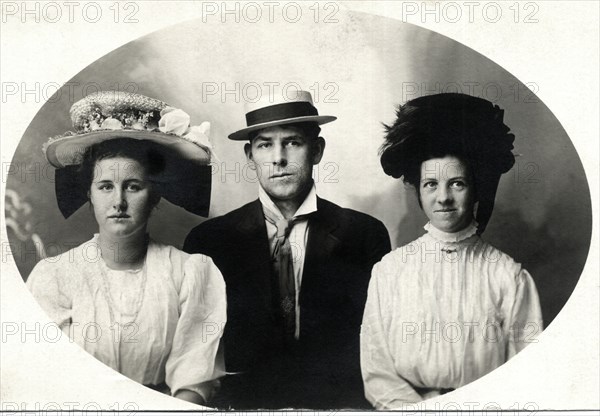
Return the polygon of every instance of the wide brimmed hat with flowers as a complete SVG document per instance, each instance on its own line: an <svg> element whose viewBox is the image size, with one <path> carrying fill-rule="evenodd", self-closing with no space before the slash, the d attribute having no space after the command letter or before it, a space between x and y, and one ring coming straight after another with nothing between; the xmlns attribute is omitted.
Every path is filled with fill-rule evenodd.
<svg viewBox="0 0 600 416"><path fill-rule="evenodd" d="M139 140L140 146L149 146L159 150L165 156L166 166L161 177L165 182L161 188L161 195L170 202L198 215L207 216L210 204L211 182L210 164L212 155L212 147L208 137L211 124L205 121L198 126L190 126L190 116L182 110L170 106L165 102L139 94L115 91L103 91L88 95L71 107L70 114L74 130L49 139L43 146L44 155L50 164L57 168L55 181L57 201L63 215L66 219L87 201L88 184L82 184L79 169L88 148L104 141L116 139L128 139Z"/></svg>

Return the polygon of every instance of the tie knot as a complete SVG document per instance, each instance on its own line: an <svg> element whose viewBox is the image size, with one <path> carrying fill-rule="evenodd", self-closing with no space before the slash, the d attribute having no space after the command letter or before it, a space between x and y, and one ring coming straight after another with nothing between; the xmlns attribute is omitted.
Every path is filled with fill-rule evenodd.
<svg viewBox="0 0 600 416"><path fill-rule="evenodd" d="M289 234L293 225L297 220L296 217L294 217L290 219L281 218L276 220L275 224L277 228L277 237L288 237Z"/></svg>
<svg viewBox="0 0 600 416"><path fill-rule="evenodd" d="M294 224L300 221L307 219L309 215L301 215L290 218L291 219L282 218L267 208L263 206L263 212L266 220L277 227L277 238L287 238Z"/></svg>

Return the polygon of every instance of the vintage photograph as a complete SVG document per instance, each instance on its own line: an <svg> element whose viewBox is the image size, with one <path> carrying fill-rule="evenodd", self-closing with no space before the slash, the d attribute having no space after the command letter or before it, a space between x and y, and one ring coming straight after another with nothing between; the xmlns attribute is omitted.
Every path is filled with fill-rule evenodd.
<svg viewBox="0 0 600 416"><path fill-rule="evenodd" d="M431 403L495 371L541 339L571 297L588 259L592 235L592 195L582 159L558 117L538 96L543 86L534 79L519 79L501 65L452 38L398 19L349 9L337 3L230 3L196 2L201 15L145 34L96 58L46 95L10 156L3 153L5 244L22 282L61 340L77 358L61 365L79 367L87 363L118 382L134 382L167 397L219 410L415 410L423 402ZM154 410L153 403L115 399L123 410ZM120 19L137 17L132 3L121 3ZM517 408L538 410L542 407L523 402ZM3 14L17 12L3 3ZM521 17L536 18L527 8ZM26 410L10 405L2 410Z"/></svg>

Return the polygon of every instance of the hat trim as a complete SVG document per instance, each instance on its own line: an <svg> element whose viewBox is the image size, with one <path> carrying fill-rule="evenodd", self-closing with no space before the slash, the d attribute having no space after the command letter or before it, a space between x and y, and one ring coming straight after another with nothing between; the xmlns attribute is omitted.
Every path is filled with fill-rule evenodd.
<svg viewBox="0 0 600 416"><path fill-rule="evenodd" d="M250 132L270 127L303 122L316 122L319 126L333 121L338 118L334 116L318 115L316 116L305 116L295 117L271 121L253 125L237 131L228 136L229 139L239 141L248 140L247 136Z"/></svg>
<svg viewBox="0 0 600 416"><path fill-rule="evenodd" d="M88 133L69 135L57 138L50 142L47 142L44 147L44 153L49 163L58 168L62 168L67 166L80 164L84 152L93 145L109 140L120 138L127 138L139 140L146 140L172 149L178 147L185 147L185 151L178 152L184 159L203 161L207 164L210 162L211 151L206 149L195 143L175 134L158 131L154 131L130 129L110 130L96 130ZM59 161L58 154L62 154Z"/></svg>

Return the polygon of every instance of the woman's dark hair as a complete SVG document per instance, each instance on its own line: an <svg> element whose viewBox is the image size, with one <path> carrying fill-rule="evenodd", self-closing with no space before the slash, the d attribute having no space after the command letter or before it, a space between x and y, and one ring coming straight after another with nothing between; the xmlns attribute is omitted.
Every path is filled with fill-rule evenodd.
<svg viewBox="0 0 600 416"><path fill-rule="evenodd" d="M165 168L166 162L164 155L150 142L127 138L117 138L98 143L91 146L84 153L82 162L79 169L81 181L88 190L91 185L94 178L96 163L107 158L122 157L135 160L143 166L149 178L149 181L153 184L152 189L156 203L160 198L160 182L158 178Z"/></svg>
<svg viewBox="0 0 600 416"><path fill-rule="evenodd" d="M504 111L487 100L457 93L446 93L420 97L410 101L399 107L396 113L397 118L392 125L384 125L386 132L385 141L380 150L381 164L385 173L396 178L401 178L418 189L420 177L421 165L426 160L448 156L455 156L467 164L471 173L476 191L476 198L479 203L477 218L480 234L484 230L491 215L496 192L501 175L509 170L514 164L513 146L514 136L503 122Z"/></svg>

